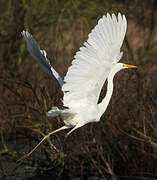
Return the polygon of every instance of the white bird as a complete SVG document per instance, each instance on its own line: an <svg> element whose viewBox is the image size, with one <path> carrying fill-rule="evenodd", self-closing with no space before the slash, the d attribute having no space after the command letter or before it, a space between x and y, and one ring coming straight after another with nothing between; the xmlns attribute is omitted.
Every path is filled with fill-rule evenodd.
<svg viewBox="0 0 157 180"><path fill-rule="evenodd" d="M118 13L118 17L114 14L111 15L107 13L107 15L102 17L94 28L88 36L88 39L79 50L74 57L72 64L69 68L66 75L63 80L51 65L49 61L46 56L46 52L44 50L40 50L39 46L33 37L27 31L23 31L22 34L26 41L28 50L32 55L43 67L46 72L55 77L58 81L64 94L63 99L63 104L65 108L63 110L56 107L52 107L51 111L48 111L47 116L52 117L60 115L62 118L65 124L64 126L58 129L51 132L43 138L40 142L27 156L31 154L41 143L51 135L61 130L66 129L73 128L67 133L66 137L67 136L76 129L83 126L88 123L93 122L99 122L101 117L105 111L108 105L112 95L113 91L113 79L116 73L122 69L129 68L136 68L136 66L124 64L119 62L123 54L120 50L126 33L127 23L125 16ZM99 104L98 102L99 96L104 83L107 78L107 92L105 97Z"/></svg>

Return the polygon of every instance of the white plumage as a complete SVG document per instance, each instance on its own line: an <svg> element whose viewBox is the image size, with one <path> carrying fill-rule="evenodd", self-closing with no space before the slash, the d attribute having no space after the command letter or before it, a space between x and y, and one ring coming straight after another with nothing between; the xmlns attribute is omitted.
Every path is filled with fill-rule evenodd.
<svg viewBox="0 0 157 180"><path fill-rule="evenodd" d="M116 18L115 14L103 16L98 22L98 23L92 31L88 36L88 39L75 55L71 65L68 70L64 80L60 77L58 73L54 70L46 56L46 52L44 50L40 50L39 46L31 35L27 31L23 31L22 33L26 41L28 50L37 61L42 64L45 71L54 76L58 81L61 86L62 90L64 94L63 98L63 102L65 109L61 110L56 107L52 107L52 109L46 114L53 117L59 115L63 118L65 125L57 130L51 132L46 136L42 140L28 155L29 155L47 138L52 134L59 131L63 129L74 128L66 134L69 135L73 131L78 128L90 122L97 122L105 111L109 103L113 90L113 79L115 74L122 69L127 68L135 68L136 66L118 63L121 58L123 54L120 50L126 33L127 23L125 16L118 13L118 15ZM101 90L106 79L108 80L107 88L107 92L105 98L98 105L98 101Z"/></svg>
<svg viewBox="0 0 157 180"><path fill-rule="evenodd" d="M72 62L72 66L69 68L67 73L64 79L65 83L62 88L64 95L63 102L65 106L69 107L73 107L73 103L76 101L83 100L83 98L86 102L87 98L90 102L97 103L102 87L112 68L120 59L122 55L120 52L120 48L124 39L126 31L127 24L126 19L124 15L122 17L120 13L118 15L118 22L116 16L112 13L112 20L109 14L108 14L99 20L98 23L92 31L88 36L88 39L76 54Z"/></svg>

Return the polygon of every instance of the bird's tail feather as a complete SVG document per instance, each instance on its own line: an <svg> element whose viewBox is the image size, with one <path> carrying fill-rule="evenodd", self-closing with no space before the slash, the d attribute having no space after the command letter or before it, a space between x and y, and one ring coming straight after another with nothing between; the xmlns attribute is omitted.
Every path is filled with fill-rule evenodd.
<svg viewBox="0 0 157 180"><path fill-rule="evenodd" d="M48 111L47 114L48 117L52 117L59 116L61 114L62 110L61 110L57 107L52 107L51 110Z"/></svg>
<svg viewBox="0 0 157 180"><path fill-rule="evenodd" d="M60 110L58 107L52 107L51 110L48 111L47 114L48 117L53 117L61 115L64 119L72 118L77 114L73 112L69 109Z"/></svg>

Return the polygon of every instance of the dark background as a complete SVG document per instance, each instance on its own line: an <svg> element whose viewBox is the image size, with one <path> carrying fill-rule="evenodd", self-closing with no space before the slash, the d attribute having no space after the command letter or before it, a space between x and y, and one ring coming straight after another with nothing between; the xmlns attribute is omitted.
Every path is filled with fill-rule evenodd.
<svg viewBox="0 0 157 180"><path fill-rule="evenodd" d="M157 179L157 78L157 0L103 0L92 0L88 1L82 0L46 0L42 1L38 0L31 1L25 0L1 0L0 3L0 179L92 179ZM138 70L125 70L118 73L114 80L114 92L107 110L99 123L91 123L77 130L66 139L64 136L66 131L61 132L53 136L42 144L31 156L20 163L16 161L25 153L32 149L42 138L47 133L59 127L63 124L61 118L47 118L45 114L52 106L62 107L61 99L63 95L56 80L48 76L37 62L31 57L26 48L24 39L21 35L21 30L28 30L34 37L40 45L42 49L46 50L51 63L61 76L65 75L75 54L79 48L87 39L87 35L97 23L98 19L108 12L111 13L116 13L120 12L126 15L128 26L126 36L122 49L124 55L121 62L137 65ZM100 101L105 95L105 85L101 93ZM53 144L57 147L58 151L54 150Z"/></svg>

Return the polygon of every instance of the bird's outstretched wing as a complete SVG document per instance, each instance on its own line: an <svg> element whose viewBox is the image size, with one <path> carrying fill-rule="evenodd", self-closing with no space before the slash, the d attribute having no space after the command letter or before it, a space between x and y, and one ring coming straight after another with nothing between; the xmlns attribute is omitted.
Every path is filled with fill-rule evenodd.
<svg viewBox="0 0 157 180"><path fill-rule="evenodd" d="M42 65L44 70L50 75L55 77L58 81L61 86L65 83L64 82L63 80L59 75L54 69L51 65L49 60L48 60L46 55L47 55L45 50L40 50L40 47L32 36L31 34L26 31L22 31L22 35L23 35L25 39L27 44L27 48L31 55Z"/></svg>
<svg viewBox="0 0 157 180"><path fill-rule="evenodd" d="M117 18L115 14L104 16L98 21L98 23L92 31L88 36L88 39L76 54L73 61L71 66L70 66L66 75L64 79L65 83L62 87L64 94L63 100L64 106L69 107L77 102L86 101L90 102L97 103L103 85L111 70L115 64L119 61L122 56L122 52L120 52L120 49L125 36L127 26L127 22L125 16L119 13Z"/></svg>

